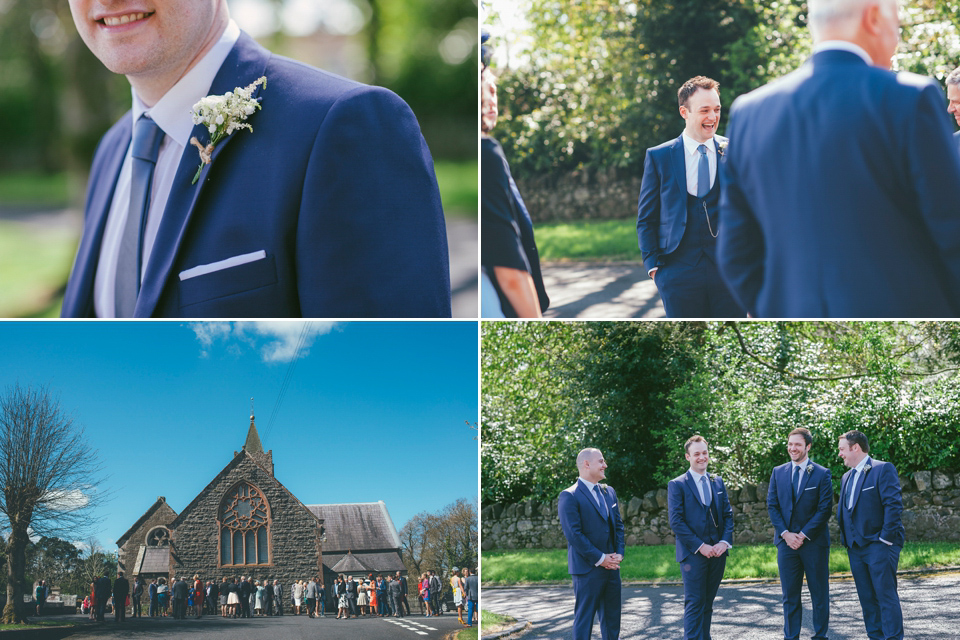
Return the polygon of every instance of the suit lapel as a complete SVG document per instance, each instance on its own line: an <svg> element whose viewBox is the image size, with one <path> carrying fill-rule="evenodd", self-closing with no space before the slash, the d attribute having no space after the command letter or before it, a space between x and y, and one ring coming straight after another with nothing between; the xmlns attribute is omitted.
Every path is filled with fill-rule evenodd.
<svg viewBox="0 0 960 640"><path fill-rule="evenodd" d="M781 477L778 482L779 497L781 512L784 517L785 522L785 526L789 527L794 503L792 481L792 465L788 463L782 466L777 470Z"/></svg>
<svg viewBox="0 0 960 640"><path fill-rule="evenodd" d="M871 465L871 461L868 456L868 459L863 471L861 472L859 481L854 488L853 506L851 510L855 509L869 472L866 468L866 466Z"/></svg>
<svg viewBox="0 0 960 640"><path fill-rule="evenodd" d="M796 499L799 500L799 498L803 493L808 483L810 477L812 473L807 473L806 468L810 464L808 459L806 466L805 464L802 468L801 467L799 489L797 493Z"/></svg>
<svg viewBox="0 0 960 640"><path fill-rule="evenodd" d="M120 142L112 146L111 155L104 163L102 168L91 180L91 193L89 202L86 208L86 215L82 237L74 264L74 271L69 280L63 303L63 316L68 317L90 317L94 316L93 290L105 225L109 213L120 171L132 138L132 120L129 112L121 118L120 129L117 134Z"/></svg>
<svg viewBox="0 0 960 640"><path fill-rule="evenodd" d="M687 193L687 180L685 156L685 149L681 135L676 140L673 147L672 152L675 178L681 193Z"/></svg>
<svg viewBox="0 0 960 640"><path fill-rule="evenodd" d="M606 519L606 515L600 512L600 505L598 504L596 499L587 488L585 484L578 479L578 491L585 495L587 499L592 505L598 514L601 518Z"/></svg>
<svg viewBox="0 0 960 640"><path fill-rule="evenodd" d="M700 495L700 492L694 479L691 472L689 470L686 474L686 481L689 491L691 492L696 504L697 504L702 508L704 507L703 502Z"/></svg>
<svg viewBox="0 0 960 640"><path fill-rule="evenodd" d="M149 317L153 315L167 281L172 275L171 270L194 210L196 203L204 188L211 168L237 134L250 133L241 130L227 137L218 144L213 153L211 164L204 167L197 184L190 184L200 162L197 147L188 145L181 158L146 270L135 310L134 317ZM218 95L231 91L238 86L245 86L263 75L270 54L254 42L247 34L242 32L238 41L221 66L207 95ZM201 143L209 143L209 134L203 125L196 125L191 135L196 136ZM251 97L256 98L262 87L258 87ZM256 120L252 115L251 123L256 128Z"/></svg>

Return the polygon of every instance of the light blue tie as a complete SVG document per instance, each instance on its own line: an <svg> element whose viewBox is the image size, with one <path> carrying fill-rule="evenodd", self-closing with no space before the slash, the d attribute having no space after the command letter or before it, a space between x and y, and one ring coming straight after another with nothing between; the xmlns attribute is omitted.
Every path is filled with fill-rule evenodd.
<svg viewBox="0 0 960 640"><path fill-rule="evenodd" d="M706 476L701 477L701 481L703 497L703 501L705 506L709 506L711 502L712 496L707 484Z"/></svg>
<svg viewBox="0 0 960 640"><path fill-rule="evenodd" d="M164 133L157 124L145 115L139 118L134 129L131 154L132 158L130 197L129 209L118 256L115 292L115 317L133 317L141 281L143 233L149 205L153 175Z"/></svg>
<svg viewBox="0 0 960 640"><path fill-rule="evenodd" d="M594 491L599 502L598 507L599 505L605 517L605 518L609 518L609 513L605 502L602 496L598 485L594 485Z"/></svg>
<svg viewBox="0 0 960 640"><path fill-rule="evenodd" d="M700 153L698 172L698 181L697 198L704 198L710 190L710 175L708 158L706 154L707 150L704 144L700 144L697 149Z"/></svg>

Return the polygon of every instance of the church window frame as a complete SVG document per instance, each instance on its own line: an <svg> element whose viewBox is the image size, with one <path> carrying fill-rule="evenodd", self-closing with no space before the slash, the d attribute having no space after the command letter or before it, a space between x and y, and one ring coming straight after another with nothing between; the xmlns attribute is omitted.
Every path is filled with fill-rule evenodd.
<svg viewBox="0 0 960 640"><path fill-rule="evenodd" d="M154 547L161 548L170 546L170 530L165 525L159 525L150 529L144 538L144 545L148 547Z"/></svg>
<svg viewBox="0 0 960 640"><path fill-rule="evenodd" d="M251 482L244 480L235 484L226 492L219 505L217 513L218 534L217 555L219 567L264 567L273 565L272 540L272 519L270 505L262 490Z"/></svg>

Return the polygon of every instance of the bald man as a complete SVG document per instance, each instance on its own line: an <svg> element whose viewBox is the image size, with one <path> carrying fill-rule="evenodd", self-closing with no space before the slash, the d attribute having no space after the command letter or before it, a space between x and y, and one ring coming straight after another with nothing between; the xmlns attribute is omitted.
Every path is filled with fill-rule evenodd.
<svg viewBox="0 0 960 640"><path fill-rule="evenodd" d="M897 0L809 0L809 21L814 42L813 55L800 69L734 101L727 131L730 143L721 165L720 233L718 239L718 265L733 294L753 317L955 317L960 314L960 223L955 190L960 181L960 157L953 142L942 90L934 80L906 72L894 73L889 70L899 37Z"/></svg>
<svg viewBox="0 0 960 640"><path fill-rule="evenodd" d="M619 567L624 554L624 529L616 494L612 487L601 484L607 465L599 449L588 448L581 451L577 457L578 481L560 494L558 511L562 529L568 543L568 570L572 577L575 596L573 640L590 640L594 617L598 617L603 640L615 640L619 639L621 610L621 583Z"/></svg>

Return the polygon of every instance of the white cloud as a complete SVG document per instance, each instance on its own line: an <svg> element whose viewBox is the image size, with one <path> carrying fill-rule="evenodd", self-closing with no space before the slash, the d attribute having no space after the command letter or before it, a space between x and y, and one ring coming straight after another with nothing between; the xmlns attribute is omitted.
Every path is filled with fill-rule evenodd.
<svg viewBox="0 0 960 640"><path fill-rule="evenodd" d="M50 509L68 511L82 508L89 503L89 497L82 491L77 489L63 491L55 490L47 492L45 499Z"/></svg>
<svg viewBox="0 0 960 640"><path fill-rule="evenodd" d="M258 350L264 362L291 362L294 358L307 356L317 337L331 332L339 326L337 322L263 321L246 321L233 323L217 322L207 322L191 323L191 327L201 345L201 357L208 357L210 348L216 343L225 343L229 354L240 355L246 346ZM301 335L303 340L300 345Z"/></svg>

